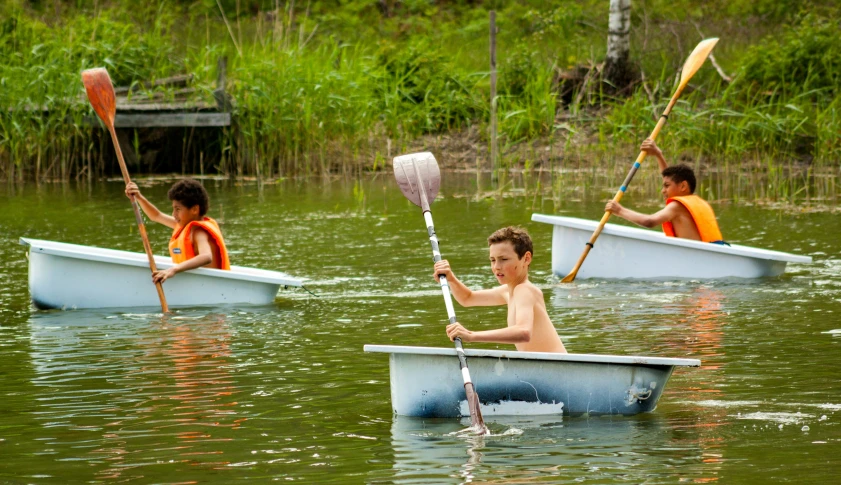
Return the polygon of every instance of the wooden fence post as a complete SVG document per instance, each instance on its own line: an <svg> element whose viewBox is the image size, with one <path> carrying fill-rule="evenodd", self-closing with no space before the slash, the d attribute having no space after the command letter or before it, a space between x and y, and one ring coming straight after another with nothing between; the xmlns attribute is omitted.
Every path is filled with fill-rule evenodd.
<svg viewBox="0 0 841 485"><path fill-rule="evenodd" d="M490 111L490 135L491 145L490 149L491 155L491 166L494 171L499 170L499 161L497 131L497 95L496 90L497 76L496 63L497 65L496 54L496 12L492 9L490 13Z"/></svg>

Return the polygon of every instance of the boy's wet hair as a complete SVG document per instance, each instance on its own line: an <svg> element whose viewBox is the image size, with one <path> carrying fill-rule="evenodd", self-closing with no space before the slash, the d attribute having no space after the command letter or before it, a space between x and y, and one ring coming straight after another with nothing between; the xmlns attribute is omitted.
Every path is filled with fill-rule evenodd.
<svg viewBox="0 0 841 485"><path fill-rule="evenodd" d="M688 183L690 189L690 193L694 193L696 186L696 178L693 169L687 165L683 164L675 164L677 165L670 166L663 170L661 174L664 177L668 177L678 184L684 181Z"/></svg>
<svg viewBox="0 0 841 485"><path fill-rule="evenodd" d="M177 182L168 190L168 198L172 201L176 201L188 208L198 205L200 214L202 218L207 212L209 205L209 198L207 192L201 183L193 179L185 179Z"/></svg>
<svg viewBox="0 0 841 485"><path fill-rule="evenodd" d="M531 252L534 256L532 241L527 231L522 228L514 226L509 226L496 231L488 237L488 246L506 241L511 242L519 258L522 259L526 252Z"/></svg>

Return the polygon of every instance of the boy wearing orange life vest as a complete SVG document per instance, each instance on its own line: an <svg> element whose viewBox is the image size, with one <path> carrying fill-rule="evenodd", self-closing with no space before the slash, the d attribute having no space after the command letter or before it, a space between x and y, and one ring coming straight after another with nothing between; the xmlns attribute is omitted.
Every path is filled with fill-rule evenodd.
<svg viewBox="0 0 841 485"><path fill-rule="evenodd" d="M694 193L696 182L693 170L684 163L668 167L662 152L652 139L646 139L641 146L641 150L657 158L663 181L663 187L661 192L666 200L666 207L653 214L644 214L627 209L617 202L611 200L606 205L605 210L641 226L650 228L662 225L664 233L668 236L721 244L725 244L713 211L709 204Z"/></svg>
<svg viewBox="0 0 841 485"><path fill-rule="evenodd" d="M175 183L168 192L168 197L172 202L172 216L164 214L151 203L141 194L137 185L133 182L128 184L125 191L128 197L134 196L146 215L153 221L168 226L174 230L169 243L170 254L176 265L170 268L153 273L153 281L162 283L180 272L202 267L230 270L230 264L225 243L218 225L215 220L205 216L209 205L208 193L198 181L191 179L186 179Z"/></svg>

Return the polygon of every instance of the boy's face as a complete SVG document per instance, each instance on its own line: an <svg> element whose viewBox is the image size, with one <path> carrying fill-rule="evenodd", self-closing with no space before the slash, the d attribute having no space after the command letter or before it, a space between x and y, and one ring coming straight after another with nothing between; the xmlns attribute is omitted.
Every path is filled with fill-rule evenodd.
<svg viewBox="0 0 841 485"><path fill-rule="evenodd" d="M528 272L528 267L531 260L531 252L526 252L521 259L518 256L510 240L490 245L489 250L489 256L492 270L500 284L504 284L522 281Z"/></svg>
<svg viewBox="0 0 841 485"><path fill-rule="evenodd" d="M690 195L689 186L687 181L683 181L679 183L675 182L670 176L663 176L663 184L661 192L665 199L678 196Z"/></svg>
<svg viewBox="0 0 841 485"><path fill-rule="evenodd" d="M198 221L200 218L199 214L200 206L198 205L188 208L180 202L176 200L172 200L172 210L173 208L172 216L178 224L183 226L193 221Z"/></svg>

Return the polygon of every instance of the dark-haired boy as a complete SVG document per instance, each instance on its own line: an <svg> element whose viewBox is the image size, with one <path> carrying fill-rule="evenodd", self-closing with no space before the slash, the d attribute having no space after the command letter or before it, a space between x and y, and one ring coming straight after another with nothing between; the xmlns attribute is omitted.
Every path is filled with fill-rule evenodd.
<svg viewBox="0 0 841 485"><path fill-rule="evenodd" d="M463 307L508 305L507 327L484 331L470 331L458 323L448 325L446 331L451 341L459 337L465 342L480 342L514 344L518 351L567 353L547 313L542 292L528 280L528 273L533 251L532 239L523 228L507 227L493 233L488 239L491 268L501 286L491 289L474 291L467 288L453 273L448 262L444 259L434 264L434 277L437 281L439 275L446 275L453 296Z"/></svg>
<svg viewBox="0 0 841 485"><path fill-rule="evenodd" d="M663 181L662 194L666 200L666 207L653 214L643 214L626 208L617 202L611 200L605 205L605 210L641 226L650 228L662 225L664 233L668 236L721 244L725 245L713 210L705 200L694 194L696 180L693 170L685 164L679 164L669 167L662 153L653 140L647 139L641 144L641 150L657 158Z"/></svg>
<svg viewBox="0 0 841 485"><path fill-rule="evenodd" d="M180 272L202 267L230 270L230 264L224 240L217 222L205 215L209 206L209 198L205 189L197 180L185 179L175 183L168 192L168 197L172 202L172 216L164 214L143 196L135 183L128 183L125 192L128 197L134 196L147 216L153 221L174 229L169 244L170 254L176 265L170 268L153 273L153 282L162 282Z"/></svg>

